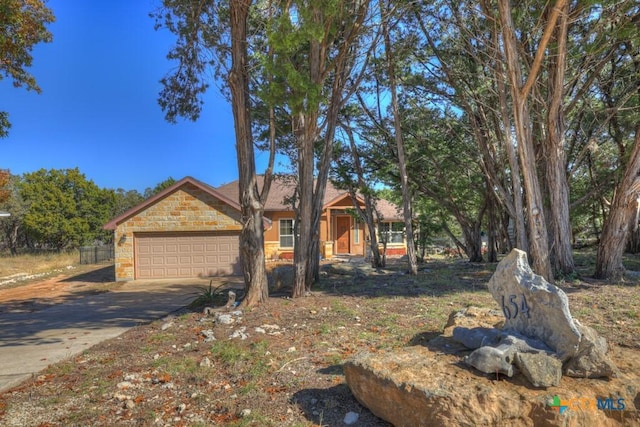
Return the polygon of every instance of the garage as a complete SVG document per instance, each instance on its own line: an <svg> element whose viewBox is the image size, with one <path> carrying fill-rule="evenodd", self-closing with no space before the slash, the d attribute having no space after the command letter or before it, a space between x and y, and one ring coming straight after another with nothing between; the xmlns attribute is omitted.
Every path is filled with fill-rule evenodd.
<svg viewBox="0 0 640 427"><path fill-rule="evenodd" d="M241 269L239 258L239 233L231 231L222 232L182 232L136 233L134 237L135 279L186 278L241 274Z"/></svg>

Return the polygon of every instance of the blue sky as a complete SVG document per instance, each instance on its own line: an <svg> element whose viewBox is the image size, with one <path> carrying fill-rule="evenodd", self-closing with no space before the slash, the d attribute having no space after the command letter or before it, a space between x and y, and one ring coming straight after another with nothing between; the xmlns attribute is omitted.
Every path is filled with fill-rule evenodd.
<svg viewBox="0 0 640 427"><path fill-rule="evenodd" d="M19 174L40 169L63 169L76 167L100 187L143 190L153 186L170 176L177 180L189 175L215 186L237 179L237 168L231 107L215 87L211 87L206 97L204 110L198 122L182 121L174 125L167 123L156 99L161 88L159 81L173 66L165 57L175 39L165 30L154 31L154 21L148 15L161 0L49 0L48 5L56 15L56 22L49 27L54 39L52 43L38 45L33 51L34 62L30 70L43 90L41 94L14 87L8 79L0 80L0 109L8 112L12 127L7 138L0 139L0 168ZM258 169L266 163L265 154L258 157Z"/></svg>

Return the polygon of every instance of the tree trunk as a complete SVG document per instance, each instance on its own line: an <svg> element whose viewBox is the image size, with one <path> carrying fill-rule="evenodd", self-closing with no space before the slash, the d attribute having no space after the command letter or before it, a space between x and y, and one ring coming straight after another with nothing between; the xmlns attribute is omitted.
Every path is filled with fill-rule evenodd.
<svg viewBox="0 0 640 427"><path fill-rule="evenodd" d="M569 215L569 191L566 173L566 159L564 146L565 128L563 107L564 81L566 62L568 15L568 4L565 4L563 12L560 16L558 26L555 32L555 43L553 49L555 54L550 56L548 84L548 108L546 120L547 128L547 135L543 149L546 162L546 176L549 193L550 221L552 234L551 257L554 272L561 275L572 275L575 271L571 242L571 231Z"/></svg>
<svg viewBox="0 0 640 427"><path fill-rule="evenodd" d="M383 19L382 24L384 35L385 48L393 114L394 117L395 139L397 150L399 172L403 202L403 213L406 237L407 257L409 273L416 276L418 272L417 261L413 231L413 223L411 193L409 186L401 124L401 120L397 97L397 91L392 48L386 19ZM388 16L390 15L383 5L383 0L380 0L380 11L383 16Z"/></svg>
<svg viewBox="0 0 640 427"><path fill-rule="evenodd" d="M491 192L487 192L487 204L488 202L487 211L487 258L488 262L493 263L497 262L497 241L499 218L499 202L493 197Z"/></svg>
<svg viewBox="0 0 640 427"><path fill-rule="evenodd" d="M530 117L527 99L537 75L548 40L550 26L555 27L557 13L553 13L547 25L543 39L538 47L535 60L531 67L530 74L524 84L522 83L521 66L516 39L516 35L511 14L510 0L499 0L500 17L508 75L511 86L515 132L518 143L518 147L525 188L525 197L527 204L532 262L534 272L542 276L549 282L553 282L553 276L549 256L549 244L543 205L543 201L537 174L535 156L533 144L532 123ZM562 6L564 0L558 0L557 7Z"/></svg>
<svg viewBox="0 0 640 427"><path fill-rule="evenodd" d="M511 123L508 112L507 94L504 82L504 75L500 60L496 61L498 68L496 73L500 103L500 110L503 128L503 132L511 176L513 205L515 213L513 219L515 227L515 247L529 253L529 244L526 229L526 223L524 215L524 206L522 194L522 185L520 173L520 168L516 148L511 136Z"/></svg>
<svg viewBox="0 0 640 427"><path fill-rule="evenodd" d="M622 258L626 242L633 227L632 221L635 220L640 199L640 124L635 128L635 139L633 149L625 170L624 177L616 189L608 216L605 221L596 257L596 267L594 277L615 281L623 277L625 269L622 263Z"/></svg>
<svg viewBox="0 0 640 427"><path fill-rule="evenodd" d="M231 91L239 177L239 187L242 223L243 227L240 236L240 256L245 286L245 295L242 305L246 307L254 306L268 299L268 286L265 266L263 209L256 182L256 174L251 127L248 68L247 63L247 22L251 0L237 0L230 3L231 49L232 66L229 75L229 85Z"/></svg>
<svg viewBox="0 0 640 427"><path fill-rule="evenodd" d="M314 156L313 147L315 142L317 117L313 115L306 115L302 112L293 117L294 129L298 143L298 190L299 194L298 209L298 220L297 236L294 248L295 284L292 293L292 299L304 296L310 284L309 271L309 259L311 255L311 245L314 233L312 228L314 204L314 181L313 172Z"/></svg>
<svg viewBox="0 0 640 427"><path fill-rule="evenodd" d="M378 245L377 235L375 227L374 210L374 203L372 199L371 192L367 187L364 178L364 173L361 160L351 128L344 129L349 141L351 154L358 182L358 186L361 190L362 196L364 199L365 208L363 212L356 199L356 193L352 187L350 189L350 195L354 205L367 226L370 238L369 242L371 253L371 264L373 268L382 268L385 266L381 257Z"/></svg>

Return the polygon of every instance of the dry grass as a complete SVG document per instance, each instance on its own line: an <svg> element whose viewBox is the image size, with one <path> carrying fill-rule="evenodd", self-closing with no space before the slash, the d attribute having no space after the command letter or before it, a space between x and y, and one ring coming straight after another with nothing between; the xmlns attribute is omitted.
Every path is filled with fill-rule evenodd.
<svg viewBox="0 0 640 427"><path fill-rule="evenodd" d="M345 382L342 365L359 351L380 352L412 345L424 345L440 334L450 313L471 305L499 309L485 287L495 268L493 264L471 264L457 260L430 260L415 277L401 274L405 266L391 266L391 273L366 277L330 274L322 278L310 297L292 300L282 295L274 295L260 307L245 311L232 325L217 323L200 311L189 311L133 329L119 337L102 343L64 362L54 365L15 389L0 395L0 424L10 426L120 425L125 426L269 426L309 427L341 425L346 412L355 411L361 415L357 425L388 426L356 401ZM558 283L568 294L573 314L583 323L594 327L606 338L613 349L632 357L618 360L624 369L636 370L640 344L640 277L632 277L624 283L614 284L576 279ZM577 264L584 280L592 270L594 253L578 253ZM248 339L230 338L231 333L243 327ZM629 268L640 264L636 255L625 259ZM502 387L520 387L518 382L500 381ZM216 340L208 343L203 332L214 335Z"/></svg>
<svg viewBox="0 0 640 427"><path fill-rule="evenodd" d="M79 255L77 251L70 251L72 252L54 253L31 255L28 254L15 256L4 256L0 258L0 278L22 273L33 274L47 272L65 268L68 266L75 266L79 264Z"/></svg>

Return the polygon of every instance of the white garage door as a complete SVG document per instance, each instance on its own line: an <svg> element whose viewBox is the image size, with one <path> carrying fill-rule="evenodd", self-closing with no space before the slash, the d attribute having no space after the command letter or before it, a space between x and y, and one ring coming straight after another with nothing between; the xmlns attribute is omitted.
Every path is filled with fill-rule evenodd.
<svg viewBox="0 0 640 427"><path fill-rule="evenodd" d="M242 273L239 261L239 234L231 232L185 232L183 233L143 233L135 235L135 265L136 279L175 278L186 278L238 274Z"/></svg>

